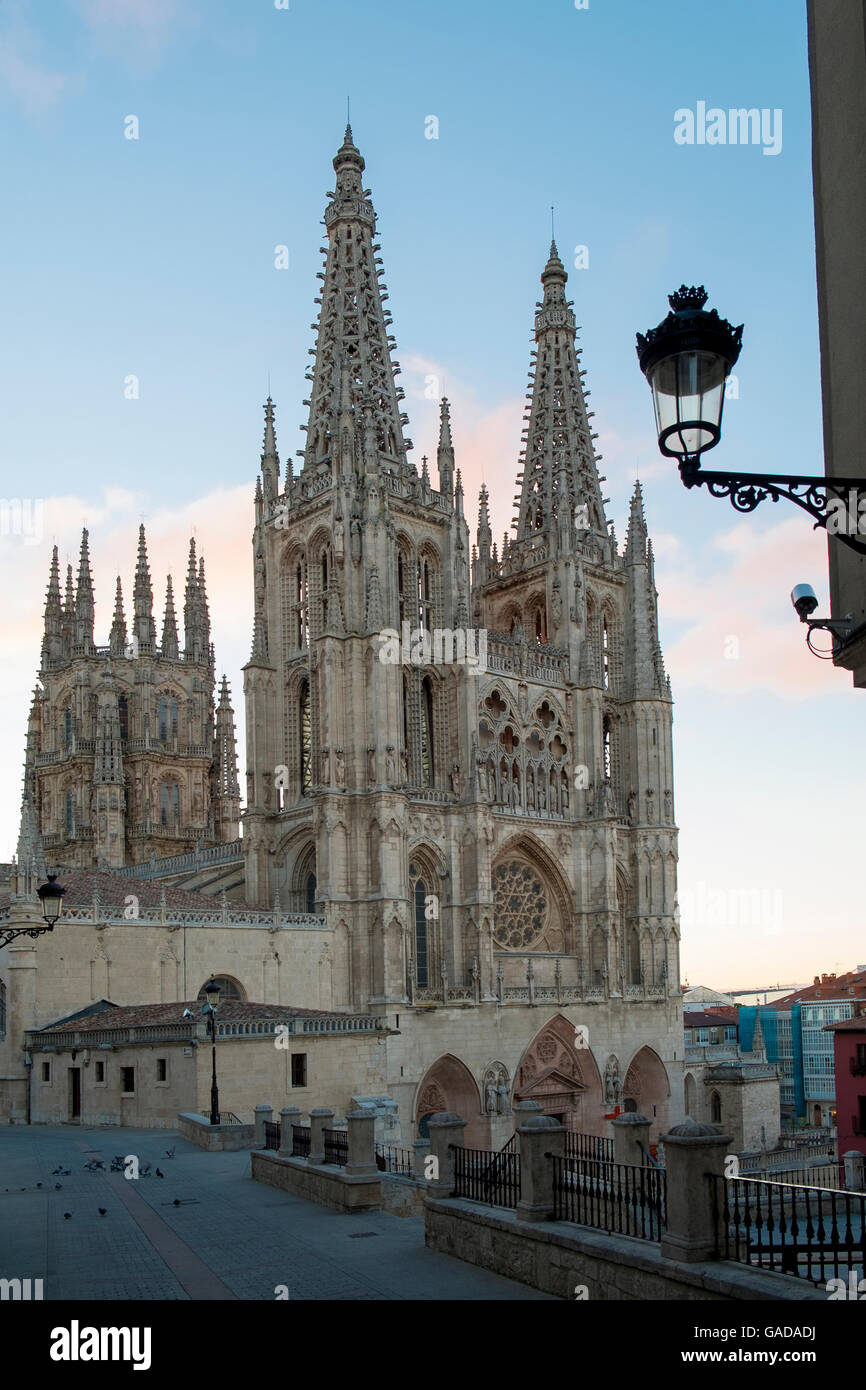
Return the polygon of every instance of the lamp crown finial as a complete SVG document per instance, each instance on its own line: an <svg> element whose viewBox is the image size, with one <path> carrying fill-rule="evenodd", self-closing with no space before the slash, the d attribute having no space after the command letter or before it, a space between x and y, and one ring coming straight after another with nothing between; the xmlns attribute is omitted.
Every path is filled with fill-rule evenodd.
<svg viewBox="0 0 866 1390"><path fill-rule="evenodd" d="M676 312L689 309L701 310L707 301L708 295L703 286L696 286L688 287L684 284L676 291L667 297L672 310Z"/></svg>

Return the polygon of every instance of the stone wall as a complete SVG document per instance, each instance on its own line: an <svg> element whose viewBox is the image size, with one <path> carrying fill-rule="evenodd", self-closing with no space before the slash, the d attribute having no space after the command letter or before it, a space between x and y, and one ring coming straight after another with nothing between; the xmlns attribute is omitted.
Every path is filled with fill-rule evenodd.
<svg viewBox="0 0 866 1390"><path fill-rule="evenodd" d="M280 1156L272 1150L251 1152L251 1178L334 1210L345 1212L382 1209L384 1204L380 1175L362 1176L349 1176L339 1168L328 1165L309 1165L305 1159Z"/></svg>
<svg viewBox="0 0 866 1390"><path fill-rule="evenodd" d="M512 1211L486 1209L461 1199L440 1200L429 1196L424 1203L425 1243L430 1248L565 1299L574 1299L582 1286L589 1301L687 1300L692 1301L826 1301L826 1293L801 1280L778 1274L765 1273L725 1261L682 1265L663 1258L657 1244L559 1222L528 1223L519 1221Z"/></svg>
<svg viewBox="0 0 866 1390"><path fill-rule="evenodd" d="M222 1124L213 1126L201 1115L194 1113L180 1113L177 1118L177 1130L182 1137L208 1151L235 1151L250 1148L255 1141L255 1124Z"/></svg>

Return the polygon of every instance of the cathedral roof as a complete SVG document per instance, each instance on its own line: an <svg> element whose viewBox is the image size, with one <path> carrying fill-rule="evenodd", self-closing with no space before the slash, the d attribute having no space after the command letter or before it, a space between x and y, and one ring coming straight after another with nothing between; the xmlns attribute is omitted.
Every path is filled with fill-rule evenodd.
<svg viewBox="0 0 866 1390"><path fill-rule="evenodd" d="M129 895L137 896L140 906L158 908L165 896L166 907L193 910L198 908L211 914L219 908L219 897L199 891L170 885L161 880L139 879L106 871L86 869L58 870L58 879L64 886L64 906L89 906L96 898L103 904L122 904ZM232 898L231 905L233 910L243 910L249 906Z"/></svg>

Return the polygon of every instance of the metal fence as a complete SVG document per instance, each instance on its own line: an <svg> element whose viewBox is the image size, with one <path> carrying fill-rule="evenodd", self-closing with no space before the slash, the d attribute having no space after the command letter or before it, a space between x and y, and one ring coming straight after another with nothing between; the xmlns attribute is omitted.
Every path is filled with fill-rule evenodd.
<svg viewBox="0 0 866 1390"><path fill-rule="evenodd" d="M515 1208L520 1197L520 1153L500 1151L490 1151L451 1146L454 1157L455 1195L494 1206Z"/></svg>
<svg viewBox="0 0 866 1390"><path fill-rule="evenodd" d="M614 1233L655 1241L660 1240L666 1221L666 1174L662 1169L588 1160L580 1161L548 1154L553 1164L554 1217Z"/></svg>
<svg viewBox="0 0 866 1390"><path fill-rule="evenodd" d="M310 1127L292 1124L291 1128L292 1132L292 1157L309 1157L311 1136Z"/></svg>
<svg viewBox="0 0 866 1390"><path fill-rule="evenodd" d="M377 1169L394 1176L413 1177L413 1151L399 1148L393 1145L377 1144L375 1149Z"/></svg>
<svg viewBox="0 0 866 1390"><path fill-rule="evenodd" d="M817 1285L865 1263L864 1226L866 1222L866 1194L839 1192L816 1187L748 1178L729 1179L710 1174L717 1257L810 1280Z"/></svg>
<svg viewBox="0 0 866 1390"><path fill-rule="evenodd" d="M348 1161L348 1131L323 1128L323 1138L325 1162L333 1165L344 1166Z"/></svg>
<svg viewBox="0 0 866 1390"><path fill-rule="evenodd" d="M565 1132L565 1154L567 1158L574 1159L591 1160L601 1162L614 1162L614 1152L613 1139L579 1133Z"/></svg>
<svg viewBox="0 0 866 1390"><path fill-rule="evenodd" d="M281 1136L281 1127L279 1122L271 1122L265 1121L264 1125L265 1137L265 1149L272 1149L277 1150L280 1148Z"/></svg>

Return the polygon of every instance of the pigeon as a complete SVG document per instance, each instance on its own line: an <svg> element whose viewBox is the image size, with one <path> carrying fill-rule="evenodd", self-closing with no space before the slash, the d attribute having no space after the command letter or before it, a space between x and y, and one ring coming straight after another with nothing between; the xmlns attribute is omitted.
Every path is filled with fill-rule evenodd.
<svg viewBox="0 0 866 1390"><path fill-rule="evenodd" d="M100 1217L104 1217L106 1214L107 1209L101 1208L98 1209Z"/></svg>
<svg viewBox="0 0 866 1390"><path fill-rule="evenodd" d="M174 1206L178 1206L181 1204L179 1199L174 1199L173 1204Z"/></svg>
<svg viewBox="0 0 866 1390"><path fill-rule="evenodd" d="M43 1185L41 1182L39 1182L35 1185L38 1186L36 1187L41 1189Z"/></svg>
<svg viewBox="0 0 866 1390"><path fill-rule="evenodd" d="M161 1172L161 1170L157 1167L155 1171L157 1177L160 1178L164 1178L165 1174Z"/></svg>
<svg viewBox="0 0 866 1390"><path fill-rule="evenodd" d="M65 1212L64 1215L64 1219L69 1220L67 1219L71 1219L72 1213L70 1212Z"/></svg>
<svg viewBox="0 0 866 1390"><path fill-rule="evenodd" d="M55 1184L55 1190L61 1190L62 1188L62 1184Z"/></svg>
<svg viewBox="0 0 866 1390"><path fill-rule="evenodd" d="M176 1145L170 1149L165 1151L165 1156L170 1159L174 1159L176 1149Z"/></svg>

